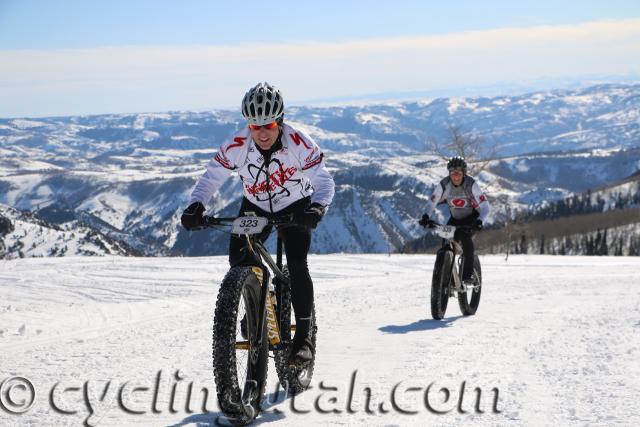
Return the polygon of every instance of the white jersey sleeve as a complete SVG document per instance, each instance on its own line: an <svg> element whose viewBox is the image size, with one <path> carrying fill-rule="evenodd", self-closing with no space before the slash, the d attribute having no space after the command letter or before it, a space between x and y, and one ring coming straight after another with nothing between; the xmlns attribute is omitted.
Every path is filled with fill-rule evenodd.
<svg viewBox="0 0 640 427"><path fill-rule="evenodd" d="M319 146L310 137L299 131L295 131L290 137L295 147L296 153L302 172L309 180L313 188L313 193L311 196L311 202L319 204L326 207L332 202L335 192L335 184L333 178L326 168L324 160L324 155Z"/></svg>
<svg viewBox="0 0 640 427"><path fill-rule="evenodd" d="M236 137L222 145L212 160L207 164L205 173L201 177L196 184L191 196L189 203L200 202L205 206L214 194L230 176L231 172L237 169L234 157L229 155L229 150L239 151L246 146L246 138L240 137Z"/></svg>
<svg viewBox="0 0 640 427"><path fill-rule="evenodd" d="M477 208L479 212L479 219L484 221L489 214L491 210L490 205L486 197L483 193L479 185L475 181L472 187L472 194L478 206Z"/></svg>
<svg viewBox="0 0 640 427"><path fill-rule="evenodd" d="M431 216L436 207L441 201L443 194L443 189L440 183L436 185L430 198L428 199L426 207L426 211L425 213L429 216Z"/></svg>

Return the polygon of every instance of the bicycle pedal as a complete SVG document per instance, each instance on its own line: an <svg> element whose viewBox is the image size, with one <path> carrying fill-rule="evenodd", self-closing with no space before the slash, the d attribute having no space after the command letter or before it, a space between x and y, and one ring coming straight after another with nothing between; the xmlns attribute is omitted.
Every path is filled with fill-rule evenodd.
<svg viewBox="0 0 640 427"><path fill-rule="evenodd" d="M289 369L293 372L295 376L299 376L306 373L311 362L309 361L292 361L290 362L289 363Z"/></svg>
<svg viewBox="0 0 640 427"><path fill-rule="evenodd" d="M311 361L306 361L308 362L289 364L290 373L295 380L305 389L309 386L311 378L310 377L310 373Z"/></svg>

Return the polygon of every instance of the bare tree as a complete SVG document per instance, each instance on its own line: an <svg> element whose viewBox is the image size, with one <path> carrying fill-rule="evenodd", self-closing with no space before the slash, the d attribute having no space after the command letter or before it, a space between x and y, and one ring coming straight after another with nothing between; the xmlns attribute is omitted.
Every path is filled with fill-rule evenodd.
<svg viewBox="0 0 640 427"><path fill-rule="evenodd" d="M448 133L445 141L431 140L427 144L434 152L444 160L456 155L464 157L467 161L469 174L475 176L488 169L492 161L496 160L498 151L495 144L490 144L473 132L467 132L460 125L449 124L447 127ZM510 198L505 194L492 197L492 204L504 207L504 219L503 240L506 253L505 261L508 259L512 244L520 230L519 226L513 222L515 212L513 211ZM498 183L494 181L486 182L484 189L488 194L498 191Z"/></svg>
<svg viewBox="0 0 640 427"><path fill-rule="evenodd" d="M495 159L497 150L495 145L489 145L484 139L473 133L464 131L461 126L451 124L447 126L448 133L445 141L432 140L427 142L427 146L443 159L446 160L453 156L461 156L465 158L468 164L469 173L472 175L477 175L488 167L491 161Z"/></svg>

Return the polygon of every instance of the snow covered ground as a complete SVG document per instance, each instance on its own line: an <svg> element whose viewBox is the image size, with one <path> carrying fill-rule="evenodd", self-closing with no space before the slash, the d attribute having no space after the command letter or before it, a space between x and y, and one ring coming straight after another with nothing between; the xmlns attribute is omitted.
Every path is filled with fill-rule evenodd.
<svg viewBox="0 0 640 427"><path fill-rule="evenodd" d="M427 307L433 255L312 255L310 264L315 286L319 331L314 387L293 401L277 395L275 369L270 365L269 401L255 424L276 425L445 425L449 426L528 425L640 425L637 401L640 391L640 258L623 257L564 257L538 256L483 256L484 290L477 316L462 318L455 300L451 300L445 320L432 321ZM217 288L227 268L225 257L201 258L136 258L106 257L26 259L0 262L0 377L1 389L0 426L16 425L183 426L215 426L218 412L211 366L211 327ZM31 389L16 376L29 380L36 395L29 410L20 415L7 412L31 401ZM201 386L209 387L208 413L203 413ZM483 391L477 412L475 387ZM189 384L193 384L191 399L188 395Z"/></svg>

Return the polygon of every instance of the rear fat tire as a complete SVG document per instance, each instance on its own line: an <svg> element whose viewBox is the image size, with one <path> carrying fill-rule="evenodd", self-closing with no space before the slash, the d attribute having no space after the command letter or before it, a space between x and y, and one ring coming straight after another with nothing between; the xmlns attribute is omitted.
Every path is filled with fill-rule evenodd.
<svg viewBox="0 0 640 427"><path fill-rule="evenodd" d="M478 256L474 254L474 268L473 275L474 281L479 287L469 292L459 292L457 296L460 309L463 315L467 316L475 314L479 305L482 288L482 274L480 262ZM463 266L464 261L463 258L461 261Z"/></svg>
<svg viewBox="0 0 640 427"><path fill-rule="evenodd" d="M282 342L274 352L275 365L277 373L281 386L290 394L294 395L302 392L308 388L313 374L315 363L315 351L312 360L305 366L306 373L303 379L299 378L294 371L289 365L289 358L292 347L293 335L291 328L291 320L293 311L291 291L291 287L280 283L280 301L278 301L278 309L281 321L280 325ZM316 348L317 331L315 309L315 304L312 308L312 320L311 325L312 342L315 350ZM285 265L283 272L286 277L290 277L288 269Z"/></svg>
<svg viewBox="0 0 640 427"><path fill-rule="evenodd" d="M250 267L232 267L221 284L217 299L214 317L212 350L214 375L219 406L231 424L239 426L248 424L258 415L266 384L268 361L268 342L266 338L266 325L260 333L264 338L259 349L255 343L259 335L257 328L261 285ZM242 313L238 313L241 297L246 310L249 350L235 350L236 340L242 340L240 333L240 324ZM238 378L238 367L236 361L236 352L248 352L245 381L240 385ZM250 397L244 405L242 399L245 388L251 391Z"/></svg>
<svg viewBox="0 0 640 427"><path fill-rule="evenodd" d="M450 250L444 249L440 249L437 253L432 278L430 302L432 319L440 320L444 317L449 299L449 283L451 279L451 269L453 261L453 254Z"/></svg>

